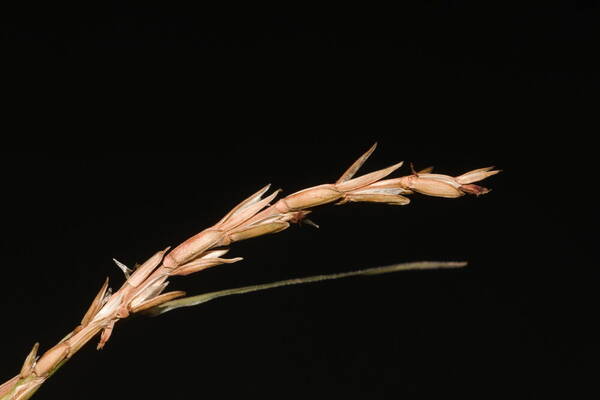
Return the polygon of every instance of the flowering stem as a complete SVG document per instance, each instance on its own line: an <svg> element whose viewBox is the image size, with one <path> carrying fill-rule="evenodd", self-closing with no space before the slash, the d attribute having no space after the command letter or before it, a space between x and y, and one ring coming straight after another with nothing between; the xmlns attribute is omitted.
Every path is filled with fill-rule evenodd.
<svg viewBox="0 0 600 400"><path fill-rule="evenodd" d="M465 262L418 262L371 268L349 272L299 278L220 291L174 300L186 294L181 291L163 292L172 276L185 276L214 266L241 261L241 257L223 258L232 243L285 230L293 223L301 222L315 207L333 203L366 202L405 206L411 201L406 196L415 192L436 197L456 198L466 194L481 195L490 191L474 183L501 172L492 167L480 168L455 177L431 173L431 168L418 172L413 169L411 176L384 179L402 166L402 162L358 177L353 177L375 149L375 144L344 172L335 183L324 184L305 189L274 201L279 191L263 197L269 191L269 184L236 206L216 224L191 237L173 249L167 248L154 254L134 271L117 261L126 278L124 284L114 292L108 287L108 278L104 283L78 326L57 344L38 357L36 344L27 357L19 374L0 385L0 400L27 400L61 366L94 337L100 334L99 350L107 343L117 322L139 311L156 315L178 308L201 304L220 297L291 285L363 275L372 275L407 270L464 267Z"/></svg>

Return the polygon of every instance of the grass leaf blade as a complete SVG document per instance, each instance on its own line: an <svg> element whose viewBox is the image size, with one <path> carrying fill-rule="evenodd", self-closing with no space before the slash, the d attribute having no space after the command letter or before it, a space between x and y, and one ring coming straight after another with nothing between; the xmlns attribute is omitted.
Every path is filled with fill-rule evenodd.
<svg viewBox="0 0 600 400"><path fill-rule="evenodd" d="M401 271L424 270L465 267L468 263L464 262L421 261L388 265L389 266L376 267L346 272L312 276L300 278L296 278L273 282L211 292L199 295L182 298L164 303L154 308L147 310L147 314L155 316L180 308L196 306L218 298L232 295L241 294L287 286L301 284L344 278L363 275L376 275Z"/></svg>

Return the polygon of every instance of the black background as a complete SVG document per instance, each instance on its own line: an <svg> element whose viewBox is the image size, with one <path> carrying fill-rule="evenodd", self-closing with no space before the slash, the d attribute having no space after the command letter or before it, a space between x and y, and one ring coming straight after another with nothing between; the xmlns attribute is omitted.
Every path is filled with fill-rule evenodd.
<svg viewBox="0 0 600 400"><path fill-rule="evenodd" d="M553 5L430 1L404 3L395 8L293 4L285 6L192 6L183 2L107 2L97 5L19 5L2 13L5 61L16 70L6 75L5 140L2 157L2 331L0 377L13 377L34 341L46 349L75 327L107 274L115 288L123 280L111 257L130 265L213 224L235 204L268 182L288 193L333 180L376 140L381 145L364 168L368 172L401 160L453 175L492 164L505 171L483 183L494 190L486 196L447 200L416 195L406 207L363 204L319 208L312 216L322 229L295 226L282 233L235 244L230 254L246 260L173 282L171 287L196 293L293 277L418 260L469 260L469 268L455 271L411 272L294 287L222 299L194 309L176 311L159 318L137 318L119 323L105 350L84 349L39 391L38 398L185 398L213 396L279 396L293 399L319 395L359 398L488 398L497 395L538 399L549 394L587 394L595 369L587 365L598 357L596 314L598 273L589 248L595 226L593 159L597 122L596 1ZM43 152L28 151L34 144L57 144ZM8 139L24 139L25 145L13 145Z"/></svg>

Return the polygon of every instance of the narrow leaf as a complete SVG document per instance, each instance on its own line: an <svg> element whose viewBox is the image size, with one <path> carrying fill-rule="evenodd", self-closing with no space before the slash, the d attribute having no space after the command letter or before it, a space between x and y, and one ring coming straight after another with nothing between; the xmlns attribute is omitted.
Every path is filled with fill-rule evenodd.
<svg viewBox="0 0 600 400"><path fill-rule="evenodd" d="M347 272L321 275L286 280L263 284L254 285L212 292L195 296L187 297L167 302L146 311L150 315L156 316L178 308L189 307L205 303L214 299L226 296L270 289L285 286L330 280L362 275L376 275L401 271L416 270L425 270L447 268L458 268L466 266L467 262L451 262L423 261L421 262L415 262L396 264L387 266L370 268Z"/></svg>

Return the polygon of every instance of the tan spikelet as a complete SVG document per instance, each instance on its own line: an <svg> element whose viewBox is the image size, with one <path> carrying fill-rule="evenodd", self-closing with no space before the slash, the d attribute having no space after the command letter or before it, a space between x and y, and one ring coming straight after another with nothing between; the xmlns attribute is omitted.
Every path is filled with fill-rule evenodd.
<svg viewBox="0 0 600 400"><path fill-rule="evenodd" d="M139 286L154 270L161 262L165 253L168 251L169 247L165 249L157 252L139 267L135 271L129 278L127 281L128 284L134 287Z"/></svg>
<svg viewBox="0 0 600 400"><path fill-rule="evenodd" d="M488 177L496 174L500 172L500 170L492 170L496 167L491 166L491 167L482 168L471 171L457 177L456 180L461 184L468 184L480 181Z"/></svg>
<svg viewBox="0 0 600 400"><path fill-rule="evenodd" d="M44 376L50 372L53 369L57 367L59 363L65 359L69 353L69 346L65 341L55 346L47 351L43 354L35 365L33 372L38 376Z"/></svg>
<svg viewBox="0 0 600 400"><path fill-rule="evenodd" d="M107 277L104 283L85 314L81 322L81 326L85 327L92 319L97 313L100 309L103 304L108 287L109 283L109 278Z"/></svg>
<svg viewBox="0 0 600 400"><path fill-rule="evenodd" d="M160 295L152 299L142 303L139 305L131 309L131 313L136 313L141 311L146 310L164 303L166 302L186 295L186 291L171 291L173 292L168 292Z"/></svg>
<svg viewBox="0 0 600 400"><path fill-rule="evenodd" d="M284 200L290 211L300 210L317 206L333 202L341 198L344 194L339 190L337 189L336 185L328 184L325 184L302 190L287 196Z"/></svg>
<svg viewBox="0 0 600 400"><path fill-rule="evenodd" d="M218 225L223 225L235 214L242 209L259 201L262 197L269 189L271 185L269 183L258 191L240 203L231 210L215 225L220 226Z"/></svg>
<svg viewBox="0 0 600 400"><path fill-rule="evenodd" d="M375 150L377 146L377 142L375 142L370 149L355 161L342 175L335 184L339 184L347 181L352 178L367 160Z"/></svg>
<svg viewBox="0 0 600 400"><path fill-rule="evenodd" d="M33 370L35 362L36 362L37 352L39 347L39 343L36 342L24 362L20 372L20 377L25 378L29 376Z"/></svg>
<svg viewBox="0 0 600 400"><path fill-rule="evenodd" d="M366 186L384 178L402 166L404 162L400 162L389 167L373 172L336 185L337 189L344 192L354 190Z"/></svg>

